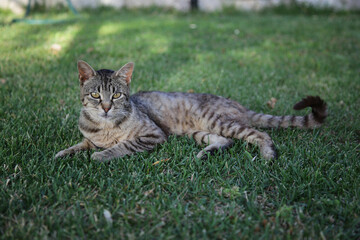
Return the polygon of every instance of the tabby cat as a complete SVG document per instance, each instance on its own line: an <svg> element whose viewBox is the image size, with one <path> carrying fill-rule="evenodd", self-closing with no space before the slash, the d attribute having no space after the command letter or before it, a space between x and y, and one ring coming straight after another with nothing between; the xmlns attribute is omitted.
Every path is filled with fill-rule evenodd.
<svg viewBox="0 0 360 240"><path fill-rule="evenodd" d="M242 139L252 144L259 146L262 157L266 159L276 158L276 152L272 140L268 134L257 130L252 127L278 128L295 127L309 129L320 126L324 121L327 115L327 105L320 97L309 96L295 105L294 109L299 110L310 106L313 112L305 116L275 116L259 113L249 110L233 100L209 94L201 94L172 92L168 93L155 91L147 92L140 92L130 96L130 84L134 67L134 63L128 63L117 71L103 69L96 71L84 61L78 61L78 68L81 91L81 101L83 105L79 120L79 128L84 137L82 142L60 152L56 154L55 159L81 150L96 149L102 149L90 155L93 160L105 161L138 152L151 150L158 144L165 142L169 134L186 135L195 139L198 144L208 144L205 148L197 154L197 158L206 157L208 152L229 147L233 142L233 138Z"/></svg>

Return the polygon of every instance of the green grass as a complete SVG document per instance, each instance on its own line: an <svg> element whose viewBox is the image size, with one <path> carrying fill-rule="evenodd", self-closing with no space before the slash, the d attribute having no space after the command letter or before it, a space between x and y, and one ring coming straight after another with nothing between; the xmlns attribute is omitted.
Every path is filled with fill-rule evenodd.
<svg viewBox="0 0 360 240"><path fill-rule="evenodd" d="M83 13L83 19L71 24L34 26L22 24L1 25L0 33L0 239L74 238L101 239L234 239L271 238L355 239L360 237L360 109L360 30L360 17L355 14L325 14L315 15L263 13L183 14L153 10L114 11L106 10ZM254 110L274 114L306 114L309 110L296 113L291 106L306 95L319 95L328 102L329 118L321 129L310 131L292 129L280 130L266 130L273 138L279 153L279 159L271 166L260 158L258 149L237 140L234 147L205 161L194 159L201 147L188 138L173 137L150 153L142 153L105 163L92 162L86 152L60 160L53 160L55 153L80 141L81 135L77 128L80 105L76 65L77 59L83 59L96 68L118 69L128 61L134 61L136 65L132 86L132 93L141 90L186 91L205 92L229 97ZM278 100L274 109L268 109L266 103L272 96ZM103 214L105 209L111 212L113 223L107 222ZM50 51L53 43L61 45L62 49L56 53ZM156 161L167 158L171 160L154 165ZM60 16L49 14L38 18ZM190 28L190 24L197 24L195 29ZM8 14L2 20L9 19Z"/></svg>

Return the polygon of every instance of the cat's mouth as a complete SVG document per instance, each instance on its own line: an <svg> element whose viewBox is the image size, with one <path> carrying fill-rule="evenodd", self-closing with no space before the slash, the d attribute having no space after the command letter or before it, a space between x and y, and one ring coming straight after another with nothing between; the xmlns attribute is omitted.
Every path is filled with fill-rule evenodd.
<svg viewBox="0 0 360 240"><path fill-rule="evenodd" d="M103 119L109 120L112 120L114 118L114 114L112 113L108 113L110 112L106 113L105 112L100 115Z"/></svg>
<svg viewBox="0 0 360 240"><path fill-rule="evenodd" d="M100 117L107 119L109 119L112 115L109 110L107 111L101 111L100 113Z"/></svg>

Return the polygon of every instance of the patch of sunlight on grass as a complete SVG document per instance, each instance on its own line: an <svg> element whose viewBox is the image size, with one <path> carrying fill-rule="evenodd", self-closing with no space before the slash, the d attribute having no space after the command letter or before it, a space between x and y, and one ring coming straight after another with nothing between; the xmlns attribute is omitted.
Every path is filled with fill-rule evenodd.
<svg viewBox="0 0 360 240"><path fill-rule="evenodd" d="M49 40L57 41L61 41L68 42L73 39L75 35L79 32L80 28L80 26L78 25L70 25L63 31L55 31L53 35L49 35L53 38L50 39L49 37Z"/></svg>
<svg viewBox="0 0 360 240"><path fill-rule="evenodd" d="M115 23L117 24L106 24L101 26L98 31L98 35L100 36L104 36L118 34L123 31L126 27L122 24L121 24Z"/></svg>
<svg viewBox="0 0 360 240"><path fill-rule="evenodd" d="M140 41L144 43L149 46L148 51L149 49L149 53L154 54L160 54L165 53L168 51L171 38L170 40L166 35L160 34L156 34L153 32L145 32L140 35L141 36L136 37L138 42L139 41Z"/></svg>
<svg viewBox="0 0 360 240"><path fill-rule="evenodd" d="M47 52L52 55L62 55L66 50L71 48L70 44L71 44L74 38L78 33L80 30L80 26L78 25L70 25L62 31L57 31L52 34L49 34L48 37L44 43L40 45ZM58 50L53 48L54 45L59 45L60 49Z"/></svg>

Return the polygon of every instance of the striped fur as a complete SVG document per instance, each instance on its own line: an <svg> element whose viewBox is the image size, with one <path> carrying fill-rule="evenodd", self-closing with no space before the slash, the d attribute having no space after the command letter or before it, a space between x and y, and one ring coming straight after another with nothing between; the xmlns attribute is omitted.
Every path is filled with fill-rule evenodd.
<svg viewBox="0 0 360 240"><path fill-rule="evenodd" d="M294 109L298 110L308 107L312 107L312 113L305 116L274 116L255 112L247 109L235 101L218 96L207 94L199 94L172 92L168 93L155 91L149 92L140 92L131 96L129 87L134 64L128 63L118 71L104 70L95 71L85 62L79 60L78 65L81 92L82 108L79 121L79 128L84 137L83 142L60 152L55 157L62 157L68 154L72 154L77 151L97 148L102 150L93 154L91 158L101 161L108 160L137 152L152 150L156 145L165 141L168 135L173 134L182 136L186 135L195 139L197 143L208 145L196 156L200 158L207 155L206 153L230 147L233 142L233 138L240 139L259 146L261 154L265 159L272 159L276 157L275 148L270 135L253 127L278 128L296 127L305 129L319 127L324 121L327 115L326 103L319 97L309 96L295 105ZM99 93L99 98L91 97L94 92ZM114 99L115 93L121 93L121 97Z"/></svg>
<svg viewBox="0 0 360 240"><path fill-rule="evenodd" d="M327 116L327 106L325 102L318 96L309 96L301 101L295 104L293 108L296 110L300 110L308 107L312 107L312 113L305 116L275 116L259 113L252 111L248 111L247 115L250 120L252 126L256 127L273 128L282 127L280 128L297 127L303 129L310 129L315 128L321 126L324 122Z"/></svg>

